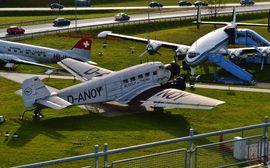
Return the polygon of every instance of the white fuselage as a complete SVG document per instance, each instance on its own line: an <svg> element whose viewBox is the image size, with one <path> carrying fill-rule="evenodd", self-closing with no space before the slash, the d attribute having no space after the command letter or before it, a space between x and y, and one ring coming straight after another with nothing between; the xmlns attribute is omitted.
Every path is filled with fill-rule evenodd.
<svg viewBox="0 0 270 168"><path fill-rule="evenodd" d="M65 51L58 50L50 48L43 47L25 44L0 40L0 60L7 62L14 59L11 58L17 58L28 61L42 63L55 63L65 58L73 58L73 56L69 53Z"/></svg>
<svg viewBox="0 0 270 168"><path fill-rule="evenodd" d="M124 97L128 97L130 101L130 97L134 97L141 93L146 88L154 85L159 86L168 82L171 72L165 68L163 64L159 62L153 62L151 63L146 63L138 65L116 72L107 75L102 77L98 77L89 81L61 90L57 95L62 98L66 100L74 105L87 104L112 101L117 101L127 103Z"/></svg>
<svg viewBox="0 0 270 168"><path fill-rule="evenodd" d="M192 67L194 67L206 61L209 54L218 52L220 49L226 47L228 44L229 36L224 30L228 27L226 26L213 31L205 35L194 42L188 51L186 57L186 63Z"/></svg>

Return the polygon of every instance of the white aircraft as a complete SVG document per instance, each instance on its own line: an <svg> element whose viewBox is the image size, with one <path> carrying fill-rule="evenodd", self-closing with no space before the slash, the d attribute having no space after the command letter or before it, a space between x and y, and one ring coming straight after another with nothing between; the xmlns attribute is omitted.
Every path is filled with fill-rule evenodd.
<svg viewBox="0 0 270 168"><path fill-rule="evenodd" d="M81 38L71 50L60 50L49 48L44 47L25 44L0 40L0 65L10 68L12 68L13 67L15 63L24 64L26 64L38 66L49 68L53 68L53 67L46 65L42 64L45 63L56 63L61 60L65 58L73 58L82 61L89 61L90 57L90 52L92 40L88 38Z"/></svg>
<svg viewBox="0 0 270 168"><path fill-rule="evenodd" d="M237 53L241 53L245 50L253 50L265 53L266 51L270 56L270 47L261 47L253 48L227 50L228 44L235 43L236 35L237 25L256 26L268 26L268 24L262 24L240 23L236 23L236 13L233 9L233 21L229 23L227 22L202 22L200 18L200 8L198 8L198 17L197 24L216 24L227 25L216 30L210 32L197 40L190 46L179 44L143 38L136 37L113 33L110 31L104 31L98 34L98 37L102 38L109 37L113 37L131 40L133 41L142 42L147 44L145 52L140 55L141 56L148 52L151 55L156 54L161 47L172 48L175 52L175 61L181 60L185 59L185 61L190 67L191 71L192 79L195 79L194 74L194 68L198 65L202 64L207 60L209 55L214 54L227 54L231 55Z"/></svg>
<svg viewBox="0 0 270 168"><path fill-rule="evenodd" d="M117 72L101 68L97 66L67 58L58 63L61 66L84 82L61 90L56 93L52 92L42 83L38 77L35 77L25 80L22 85L22 94L25 107L35 107L34 112L35 115L38 119L41 115L41 109L47 107L58 110L75 105L86 105L96 103L115 101L124 104L147 106L157 108L180 108L203 109L210 109L225 102L210 98L190 93L180 90L181 89L185 89L185 82L182 78L178 76L180 68L178 64L174 63L165 65L159 62L145 63L121 70Z"/></svg>

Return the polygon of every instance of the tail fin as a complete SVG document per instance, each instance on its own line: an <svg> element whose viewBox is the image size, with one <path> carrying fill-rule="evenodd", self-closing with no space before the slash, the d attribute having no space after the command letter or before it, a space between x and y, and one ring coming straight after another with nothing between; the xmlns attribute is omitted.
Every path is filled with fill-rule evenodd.
<svg viewBox="0 0 270 168"><path fill-rule="evenodd" d="M36 101L43 98L50 96L51 94L47 87L44 84L38 77L34 77L24 80L23 84L22 85L22 94L24 102L25 107L31 107L35 106Z"/></svg>
<svg viewBox="0 0 270 168"><path fill-rule="evenodd" d="M69 50L67 51L75 56L73 58L78 60L85 61L89 61L90 59L90 54L92 43L92 39L90 38L82 37L74 46L71 50Z"/></svg>
<svg viewBox="0 0 270 168"><path fill-rule="evenodd" d="M57 94L53 92L50 92L48 88L44 84L38 77L34 77L27 79L23 82L22 87L22 94L24 102L25 107L32 107L36 106L47 107L52 108L58 110L65 108L72 105L72 104L68 102L62 98L57 96Z"/></svg>
<svg viewBox="0 0 270 168"><path fill-rule="evenodd" d="M232 16L232 23L235 24L236 24L236 11L234 6Z"/></svg>

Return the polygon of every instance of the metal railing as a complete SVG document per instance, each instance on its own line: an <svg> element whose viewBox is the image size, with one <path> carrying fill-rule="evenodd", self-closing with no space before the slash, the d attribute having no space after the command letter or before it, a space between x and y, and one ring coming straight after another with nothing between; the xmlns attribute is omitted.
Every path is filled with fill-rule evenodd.
<svg viewBox="0 0 270 168"><path fill-rule="evenodd" d="M108 144L104 144L104 148L103 151L99 151L99 146L95 144L94 153L87 154L76 156L59 159L36 163L21 166L17 166L17 168L27 168L52 165L62 163L87 159L94 159L93 164L95 168L102 167L106 168L109 167L132 167L133 165L136 167L147 167L152 164L159 164L159 167L167 167L165 161L172 161L170 167L179 167L177 166L193 168L194 167L226 167L234 165L239 165L251 163L263 163L263 165L267 167L269 155L268 132L268 128L270 124L267 117L265 117L264 123L242 127L224 130L202 134L194 135L194 130L190 129L189 136L178 138L161 141L138 145L115 149L108 150ZM180 142L188 142L188 147L186 148L163 152L134 158L130 158L118 161L113 161L111 166L108 161L108 157L114 154L121 154L125 152L130 152L142 149L164 145L179 143ZM243 131L252 131L260 129L260 135L231 139L215 143L211 143L203 145L198 145L196 148L194 141L199 139L208 138L214 136L222 136L229 134L240 133L244 136ZM99 166L99 159L103 158L103 165ZM221 155L220 158L215 155Z"/></svg>
<svg viewBox="0 0 270 168"><path fill-rule="evenodd" d="M55 30L42 31L31 33L22 34L13 36L10 36L0 37L0 39L11 39L18 38L31 37L39 35L43 35L55 33L67 32L72 31L76 31L82 29L89 29L101 28L117 26L133 24L137 24L148 23L149 20L146 17L145 19L129 20L131 21L123 22L117 22L105 23L101 23L94 25L86 25L82 26L74 27L63 28ZM150 18L150 21L153 22L168 21L172 21L194 19L196 18L196 14L195 13L187 16L174 16L158 18ZM266 12L269 10L267 9L251 9L247 11L240 11L237 13L257 13ZM230 15L232 13L230 12L224 12L224 11L218 13L218 16ZM202 17L207 17L213 15L209 13L207 14L202 14Z"/></svg>

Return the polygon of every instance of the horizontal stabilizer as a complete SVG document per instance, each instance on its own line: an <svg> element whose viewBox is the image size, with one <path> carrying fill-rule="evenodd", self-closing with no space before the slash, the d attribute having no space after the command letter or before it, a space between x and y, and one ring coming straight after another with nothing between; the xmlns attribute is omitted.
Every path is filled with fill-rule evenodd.
<svg viewBox="0 0 270 168"><path fill-rule="evenodd" d="M72 105L72 104L61 98L57 96L53 96L49 97L45 99L41 99L36 101L36 103L40 104L44 106L52 108L58 110L60 110L69 106Z"/></svg>
<svg viewBox="0 0 270 168"><path fill-rule="evenodd" d="M202 21L197 23L195 20L193 23L200 24L205 24L220 25L228 25L231 23L229 22L216 22L206 21ZM238 23L240 22L236 23L238 27L239 26L255 26L268 27L268 24L253 23Z"/></svg>
<svg viewBox="0 0 270 168"><path fill-rule="evenodd" d="M56 69L54 67L42 64L28 61L20 59L15 59L14 61L18 63L31 65L43 67L52 69Z"/></svg>
<svg viewBox="0 0 270 168"><path fill-rule="evenodd" d="M102 31L104 32L100 32L97 37L99 38L112 37L123 39L139 42L147 44L149 43L149 39L145 38L136 37L132 36L125 35L113 33L110 31ZM191 46L184 45L173 43L163 41L153 40L150 39L150 40L152 43L156 43L161 44L162 47L170 48L174 49L181 48L187 49Z"/></svg>
<svg viewBox="0 0 270 168"><path fill-rule="evenodd" d="M73 75L75 76L82 81L85 81L90 80L94 77L99 77L108 74L110 74L112 71L93 65L88 64L90 63L78 61L70 58L67 58L57 63Z"/></svg>
<svg viewBox="0 0 270 168"><path fill-rule="evenodd" d="M204 109L209 110L217 106L225 103L226 102L198 95L175 89L166 89L154 95L145 101L144 101L142 105L145 106L155 107L168 108L180 108L199 109Z"/></svg>

